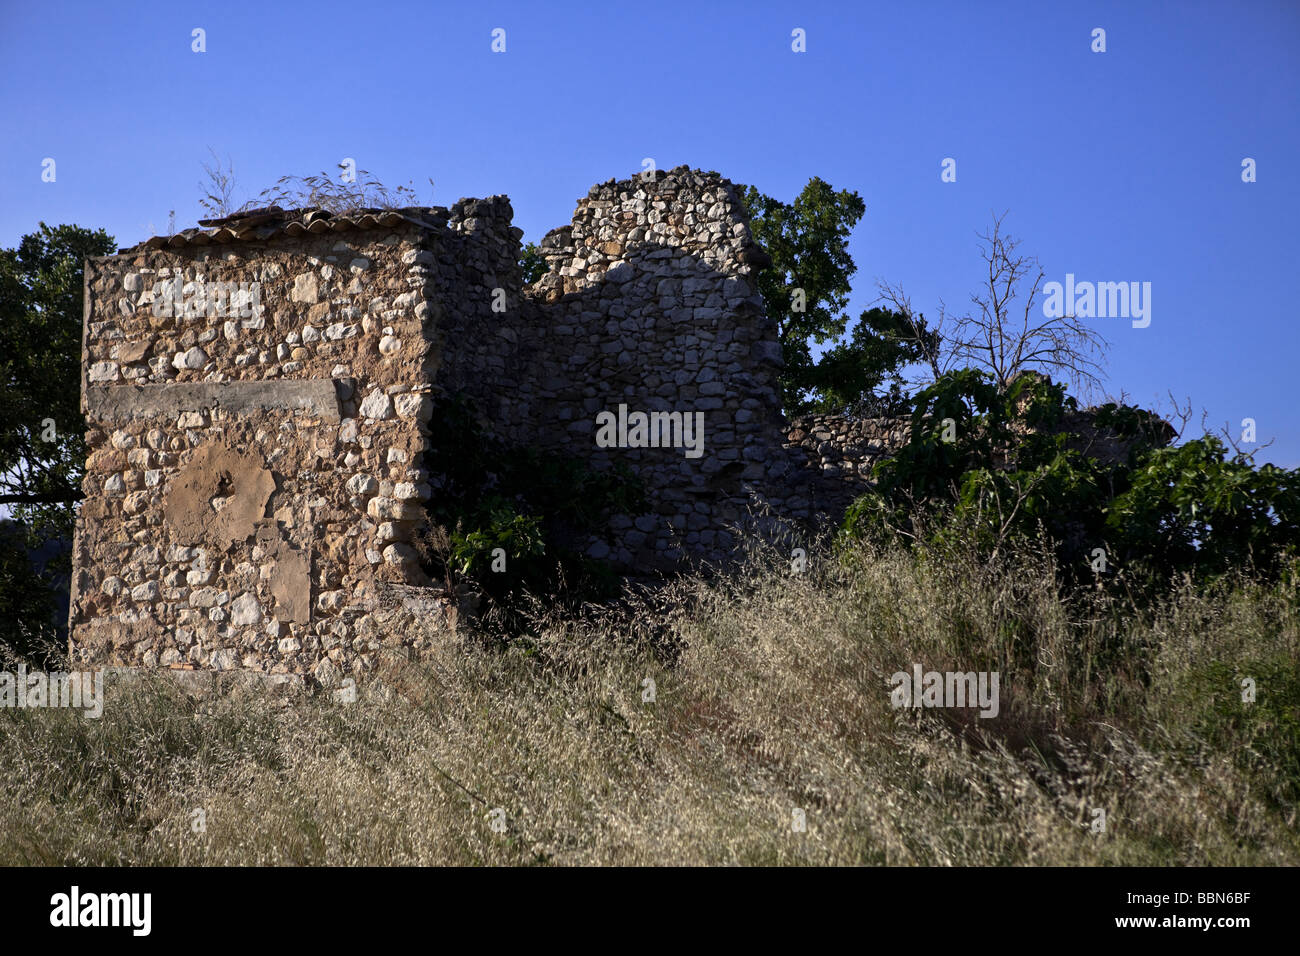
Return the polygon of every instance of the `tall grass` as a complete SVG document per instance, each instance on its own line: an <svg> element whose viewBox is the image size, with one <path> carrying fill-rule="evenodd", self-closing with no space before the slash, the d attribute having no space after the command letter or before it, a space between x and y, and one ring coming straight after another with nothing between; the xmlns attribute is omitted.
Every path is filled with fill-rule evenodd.
<svg viewBox="0 0 1300 956"><path fill-rule="evenodd" d="M1050 559L1024 554L995 565L967 556L860 550L839 556L813 555L806 573L794 575L780 555L755 552L741 572L710 579L694 577L620 608L539 623L532 636L504 643L428 632L426 658L407 662L394 648L379 678L363 683L352 705L323 694L283 699L262 691L193 699L161 677L112 682L100 721L60 710L0 710L0 864L1064 864L1249 865L1300 863L1296 813L1300 792L1300 599L1295 582L1265 586L1244 579L1203 592L1175 582L1159 608L1141 612L1097 595L1062 601ZM960 710L894 710L887 679L916 663L928 670L999 671L1001 712L991 720ZM395 612L386 627L389 641L429 624ZM1242 677L1256 680L1257 701L1241 702Z"/></svg>

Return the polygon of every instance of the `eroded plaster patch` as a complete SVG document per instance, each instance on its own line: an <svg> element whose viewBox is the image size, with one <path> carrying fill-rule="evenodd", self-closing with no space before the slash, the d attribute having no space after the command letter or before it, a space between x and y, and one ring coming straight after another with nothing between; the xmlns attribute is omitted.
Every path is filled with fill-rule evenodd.
<svg viewBox="0 0 1300 956"><path fill-rule="evenodd" d="M168 488L164 503L164 518L178 541L191 545L205 540L223 551L254 534L258 523L264 518L267 504L276 487L274 476L261 459L217 443L199 447ZM220 500L219 511L213 500Z"/></svg>

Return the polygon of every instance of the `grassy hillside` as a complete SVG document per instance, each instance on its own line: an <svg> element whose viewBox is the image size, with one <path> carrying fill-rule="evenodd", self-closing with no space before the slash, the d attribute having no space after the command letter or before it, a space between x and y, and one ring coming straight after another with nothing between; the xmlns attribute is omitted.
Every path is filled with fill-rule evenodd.
<svg viewBox="0 0 1300 956"><path fill-rule="evenodd" d="M364 681L353 705L322 694L283 700L262 691L194 701L162 678L111 683L101 721L58 710L0 710L0 863L241 864L1300 864L1300 594L1295 580L1267 588L1243 579L1205 594L1175 584L1160 608L1146 614L1091 594L1062 602L1049 560L1019 557L996 567L967 556L856 551L840 559L814 555L805 574L792 575L783 558L757 553L744 571L721 580L683 580L641 607L539 623L535 637L503 643L461 636L418 665L394 658L381 683ZM927 670L997 670L1001 677L1001 713L984 720L969 710L892 710L887 679L919 662ZM1240 678L1256 679L1258 700L1241 702ZM392 619L392 629L428 626L407 616ZM1105 810L1105 832L1091 831L1097 808ZM806 833L792 828L796 808L806 815ZM655 682L655 701L643 701L647 676ZM191 826L202 808L206 832Z"/></svg>

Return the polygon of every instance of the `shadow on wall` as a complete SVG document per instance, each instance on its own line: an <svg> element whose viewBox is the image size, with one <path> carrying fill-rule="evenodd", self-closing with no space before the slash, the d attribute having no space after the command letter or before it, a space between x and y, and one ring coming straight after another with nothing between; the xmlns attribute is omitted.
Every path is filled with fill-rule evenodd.
<svg viewBox="0 0 1300 956"><path fill-rule="evenodd" d="M589 540L586 553L624 570L671 569L690 559L723 562L735 553L734 528L756 528L767 535L791 536L793 523L805 533L822 513L836 521L853 496L842 481L825 478L802 453L786 447L788 426L781 413L778 382L781 360L776 324L766 316L751 276L762 254L750 241L747 260L648 240L625 242L614 236L599 242L607 258L580 275L569 263L586 250L572 241L572 225L547 234L543 250L551 265L549 273L526 290L518 272L506 292L507 312L492 312L488 290L470 298L467 309L445 310L439 327L448 348L437 378L441 392L466 396L501 442L575 457L602 471L624 463L643 484L651 506L647 513L615 515L608 538Z"/></svg>

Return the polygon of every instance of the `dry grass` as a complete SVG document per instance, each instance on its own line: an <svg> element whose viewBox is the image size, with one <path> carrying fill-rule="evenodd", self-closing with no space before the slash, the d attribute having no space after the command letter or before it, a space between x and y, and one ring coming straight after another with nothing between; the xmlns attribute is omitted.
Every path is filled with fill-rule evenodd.
<svg viewBox="0 0 1300 956"><path fill-rule="evenodd" d="M712 582L688 579L637 612L550 622L537 637L504 647L473 641L448 645L421 665L396 663L385 685L363 682L357 703L342 705L323 695L283 702L259 692L195 701L158 678L111 685L101 721L61 711L0 711L0 864L1070 864L1247 865L1300 863L1297 829L1300 601L1294 584L1265 588L1245 581L1208 595L1176 587L1162 609L1136 624L1102 600L1085 612L1058 601L1051 566L1026 558L998 568L974 560L860 552L840 560L820 558L796 578L776 556L756 556L744 573ZM916 662L937 670L999 670L1002 713L991 721L954 711L891 710L886 679ZM1241 704L1238 676L1256 676L1260 700ZM1108 814L1105 833L1090 832L1094 807ZM206 833L192 832L192 812L206 813ZM806 812L806 833L791 829L796 807ZM505 832L493 832L490 814L504 809ZM646 677L657 685L654 703L641 700ZM665 632L679 653L662 653Z"/></svg>

